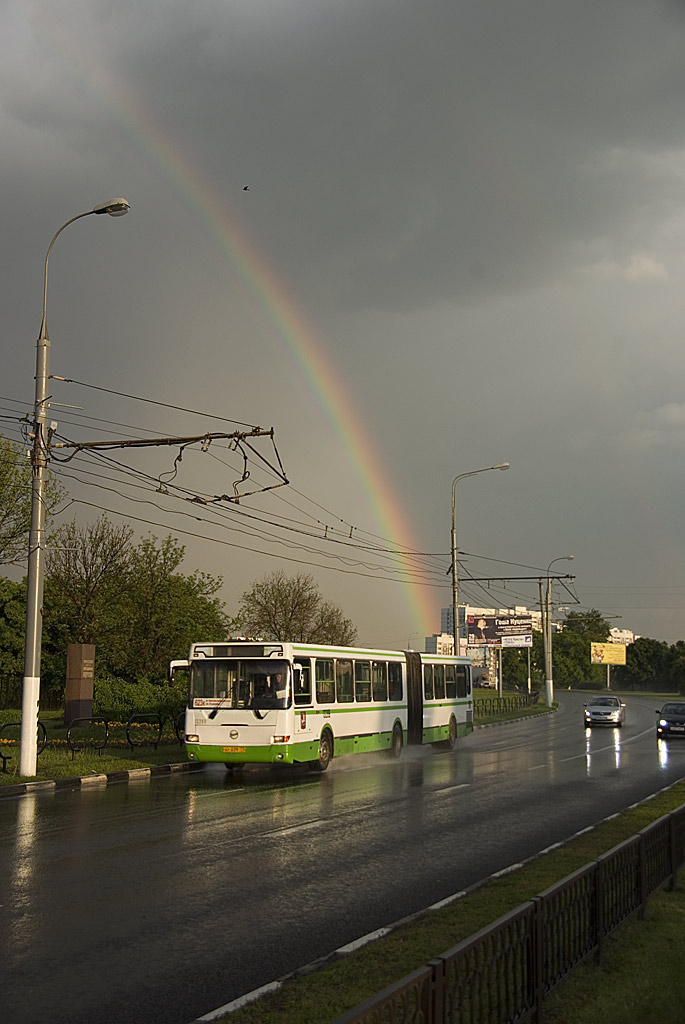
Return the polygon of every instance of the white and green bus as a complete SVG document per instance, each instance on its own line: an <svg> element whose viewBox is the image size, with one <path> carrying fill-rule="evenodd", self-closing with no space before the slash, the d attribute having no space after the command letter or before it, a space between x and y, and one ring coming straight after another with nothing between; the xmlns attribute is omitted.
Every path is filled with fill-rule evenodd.
<svg viewBox="0 0 685 1024"><path fill-rule="evenodd" d="M185 747L190 761L223 762L228 766L251 763L307 763L314 770L325 771L333 756L387 749L397 758L406 744L432 744L452 750L458 738L473 730L473 700L470 662L467 658L419 653L239 639L210 643L193 643L187 660L171 662L171 676L180 668L189 669L189 697L185 717Z"/></svg>

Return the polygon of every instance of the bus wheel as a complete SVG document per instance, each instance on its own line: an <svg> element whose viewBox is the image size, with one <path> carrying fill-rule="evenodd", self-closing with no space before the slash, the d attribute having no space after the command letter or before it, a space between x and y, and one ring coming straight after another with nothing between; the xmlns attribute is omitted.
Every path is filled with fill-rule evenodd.
<svg viewBox="0 0 685 1024"><path fill-rule="evenodd" d="M331 733L326 729L322 734L320 740L318 758L313 761L308 763L311 770L318 772L326 772L333 755L333 747Z"/></svg>
<svg viewBox="0 0 685 1024"><path fill-rule="evenodd" d="M448 750L454 750L457 738L457 727L455 719L451 717L449 728L449 735L444 744L444 748Z"/></svg>
<svg viewBox="0 0 685 1024"><path fill-rule="evenodd" d="M396 723L393 730L391 753L393 758L398 759L401 755L403 744L403 734L400 725Z"/></svg>

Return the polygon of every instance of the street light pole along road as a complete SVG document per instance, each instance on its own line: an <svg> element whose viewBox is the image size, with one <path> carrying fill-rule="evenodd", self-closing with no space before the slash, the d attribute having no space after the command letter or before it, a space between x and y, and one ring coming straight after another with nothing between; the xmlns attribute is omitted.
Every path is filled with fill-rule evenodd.
<svg viewBox="0 0 685 1024"><path fill-rule="evenodd" d="M453 481L452 490L451 552L452 595L454 651L455 656L460 654L460 634L458 614L458 575L456 529L456 484L461 479L493 470L507 470L510 465L507 461L492 466L458 475Z"/></svg>
<svg viewBox="0 0 685 1024"><path fill-rule="evenodd" d="M543 637L545 650L545 675L546 705L551 708L554 697L553 684L552 651L552 611L550 570L554 562L561 560L574 560L574 555L558 556L550 562L547 568L547 572Z"/></svg>
<svg viewBox="0 0 685 1024"><path fill-rule="evenodd" d="M43 311L40 333L37 343L32 466L32 497L28 560L26 621L19 771L20 776L36 776L38 707L40 690L45 521L43 492L52 430L47 417L50 344L47 327L47 278L49 257L53 244L62 231L75 221L87 216L106 214L115 217L124 216L129 210L129 203L123 198L116 198L73 217L64 223L54 235L47 249L44 272Z"/></svg>

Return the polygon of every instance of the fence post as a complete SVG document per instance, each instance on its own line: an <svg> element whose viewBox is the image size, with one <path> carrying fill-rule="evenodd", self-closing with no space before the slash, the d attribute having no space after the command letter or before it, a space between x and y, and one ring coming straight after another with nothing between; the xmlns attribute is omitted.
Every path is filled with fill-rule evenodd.
<svg viewBox="0 0 685 1024"><path fill-rule="evenodd" d="M595 894L596 916L596 929L597 943L596 962L597 966L601 967L602 963L605 922L604 904L605 898L605 877L604 862L600 859L595 862Z"/></svg>
<svg viewBox="0 0 685 1024"><path fill-rule="evenodd" d="M535 1004L535 1020L537 1024L541 1024L543 1017L543 1005L545 990L544 965L544 902L540 896L535 896L532 901L534 905L533 933L534 937L533 964L533 980Z"/></svg>
<svg viewBox="0 0 685 1024"><path fill-rule="evenodd" d="M639 885L639 895L640 903L639 918L644 921L646 910L646 904L648 899L647 886L646 842L646 838L643 832L639 835L638 846L638 863Z"/></svg>
<svg viewBox="0 0 685 1024"><path fill-rule="evenodd" d="M439 958L429 961L428 966L432 967L430 1012L430 1016L426 1024L444 1024L445 1020L445 964L443 959Z"/></svg>
<svg viewBox="0 0 685 1024"><path fill-rule="evenodd" d="M676 816L672 813L669 817L669 845L670 867L671 872L669 882L669 891L675 890L678 870L677 857L676 825L675 822Z"/></svg>

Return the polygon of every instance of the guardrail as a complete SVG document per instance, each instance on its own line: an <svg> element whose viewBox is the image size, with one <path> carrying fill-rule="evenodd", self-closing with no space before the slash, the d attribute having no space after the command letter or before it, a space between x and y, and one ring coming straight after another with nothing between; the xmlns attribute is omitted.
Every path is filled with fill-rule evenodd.
<svg viewBox="0 0 685 1024"><path fill-rule="evenodd" d="M677 872L685 860L685 804L558 883L370 999L336 1019L335 1024L375 1024L398 1021L408 1024L518 1024L528 1021L543 1022L543 1001L575 968L592 957L601 964L604 939L634 913L643 917L648 898L664 885L674 888Z"/></svg>

